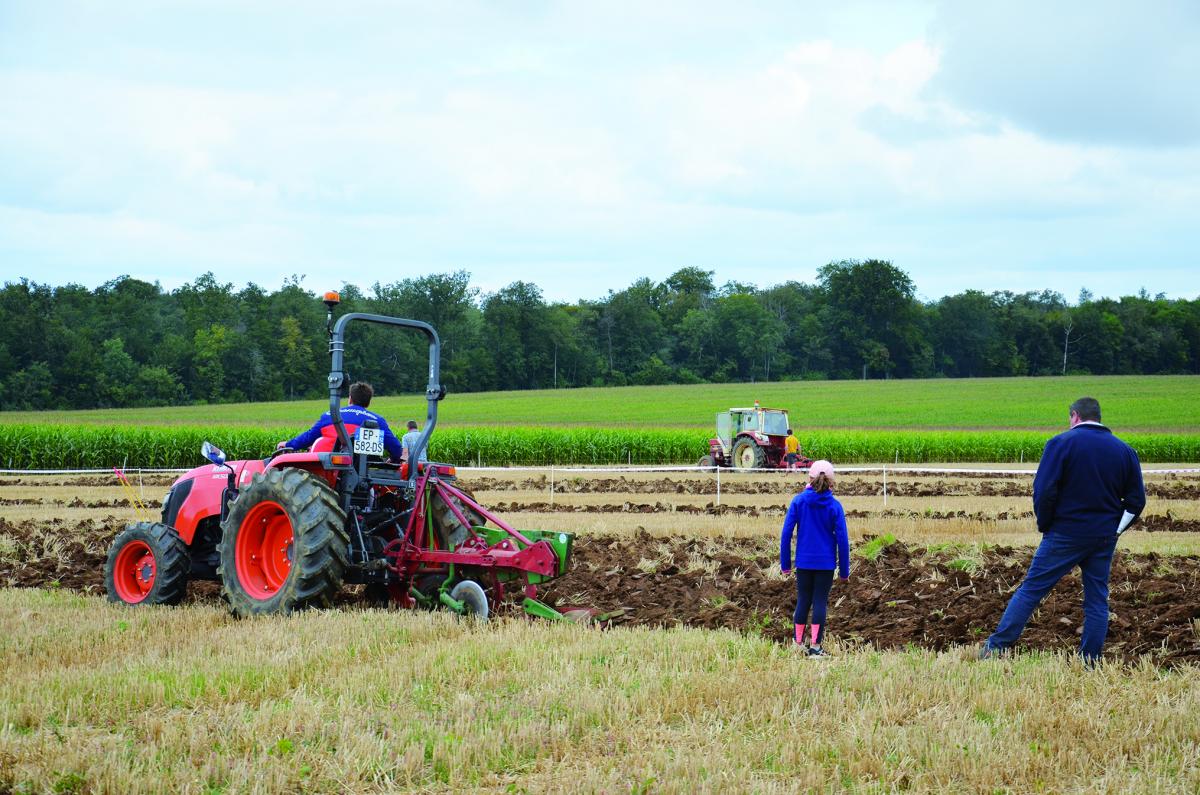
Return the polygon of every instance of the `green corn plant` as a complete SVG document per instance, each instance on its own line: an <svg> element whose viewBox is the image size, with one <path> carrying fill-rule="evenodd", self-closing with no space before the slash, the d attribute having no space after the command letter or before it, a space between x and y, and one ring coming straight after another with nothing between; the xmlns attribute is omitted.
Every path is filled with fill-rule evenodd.
<svg viewBox="0 0 1200 795"><path fill-rule="evenodd" d="M0 467L16 469L99 468L124 465L149 468L184 468L200 464L199 447L207 439L222 448L231 459L265 457L286 434L280 430L233 426L161 426L0 424ZM518 466L635 464L640 465L692 464L706 451L709 434L706 430L494 427L438 427L430 441L429 457L462 466L477 463ZM816 430L799 434L806 455L845 464L870 463L990 462L995 463L1036 462L1049 433L1033 431ZM1200 461L1200 434L1124 434L1145 463Z"/></svg>

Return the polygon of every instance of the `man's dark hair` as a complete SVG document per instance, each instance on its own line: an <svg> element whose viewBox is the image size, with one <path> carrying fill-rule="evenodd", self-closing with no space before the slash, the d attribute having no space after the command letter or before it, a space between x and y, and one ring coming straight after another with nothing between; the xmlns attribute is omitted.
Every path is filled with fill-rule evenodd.
<svg viewBox="0 0 1200 795"><path fill-rule="evenodd" d="M793 433L793 430L790 428L787 429L787 434L790 435Z"/></svg>
<svg viewBox="0 0 1200 795"><path fill-rule="evenodd" d="M1070 405L1069 411L1078 415L1081 421L1088 421L1101 422L1101 410L1099 402L1095 399L1091 397L1081 397Z"/></svg>
<svg viewBox="0 0 1200 795"><path fill-rule="evenodd" d="M407 428L410 430L416 430L418 426L415 420L411 420L407 422Z"/></svg>
<svg viewBox="0 0 1200 795"><path fill-rule="evenodd" d="M349 392L350 402L365 409L369 406L373 396L373 388L368 382L354 382L350 387Z"/></svg>

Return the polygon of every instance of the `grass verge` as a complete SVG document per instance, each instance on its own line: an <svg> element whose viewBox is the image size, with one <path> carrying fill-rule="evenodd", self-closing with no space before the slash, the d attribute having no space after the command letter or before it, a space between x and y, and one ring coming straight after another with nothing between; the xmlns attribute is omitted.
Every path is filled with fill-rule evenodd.
<svg viewBox="0 0 1200 795"><path fill-rule="evenodd" d="M132 610L75 594L0 589L0 792L379 792L393 789L616 792L859 790L864 791L1195 791L1200 782L1195 751L1200 729L1200 693L1194 685L1197 669L1109 666L1090 672L1064 656L1036 654L979 664L962 652L883 653L838 647L834 660L812 662L771 641L725 631L619 629L608 632L516 620L474 626L437 613L322 612L277 619L234 621L214 607Z"/></svg>

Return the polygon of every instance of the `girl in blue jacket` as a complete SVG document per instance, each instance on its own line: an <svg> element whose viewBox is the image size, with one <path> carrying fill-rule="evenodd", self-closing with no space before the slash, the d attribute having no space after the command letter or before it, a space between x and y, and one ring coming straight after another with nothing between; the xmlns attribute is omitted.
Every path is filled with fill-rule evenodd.
<svg viewBox="0 0 1200 795"><path fill-rule="evenodd" d="M844 510L833 494L834 470L830 461L818 460L809 467L807 488L791 500L783 525L780 552L780 563L783 574L795 569L797 602L794 614L795 642L799 647L804 645L806 626L810 632L811 643L807 653L814 657L827 656L821 646L824 632L829 594L832 584L835 565L842 580L849 579L849 543ZM793 532L796 537L794 557L792 553ZM811 624L808 618L811 607Z"/></svg>

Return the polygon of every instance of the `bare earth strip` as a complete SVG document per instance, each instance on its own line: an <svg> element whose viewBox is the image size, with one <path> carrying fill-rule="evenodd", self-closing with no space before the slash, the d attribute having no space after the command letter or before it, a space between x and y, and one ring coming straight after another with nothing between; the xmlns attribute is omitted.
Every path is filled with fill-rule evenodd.
<svg viewBox="0 0 1200 795"><path fill-rule="evenodd" d="M799 482L793 475L726 476L719 504L713 476L688 473L641 473L555 480L523 471L468 477L462 483L519 526L577 533L574 569L548 591L552 600L626 610L628 623L716 627L755 632L785 643L790 633L790 580L778 574L778 533L786 503ZM839 482L858 556L853 579L835 595L844 634L882 649L912 644L936 649L976 642L994 625L1039 539L1029 508L1029 477L1018 475L991 478L914 475L891 481L885 505L882 478L856 474ZM1174 475L1153 480L1144 524L1123 538L1113 577L1111 654L1129 660L1148 654L1159 664L1200 658L1193 621L1199 618L1200 510L1192 496L1200 487L1200 478ZM96 593L103 591L102 568L109 541L133 515L127 491L98 479L19 478L0 486L0 584L61 587ZM1040 611L1026 638L1037 647L1070 648L1080 629L1077 579L1067 578ZM134 486L151 511L158 511L160 483ZM870 538L896 539L878 555L863 556ZM192 599L214 601L215 586L195 583Z"/></svg>

